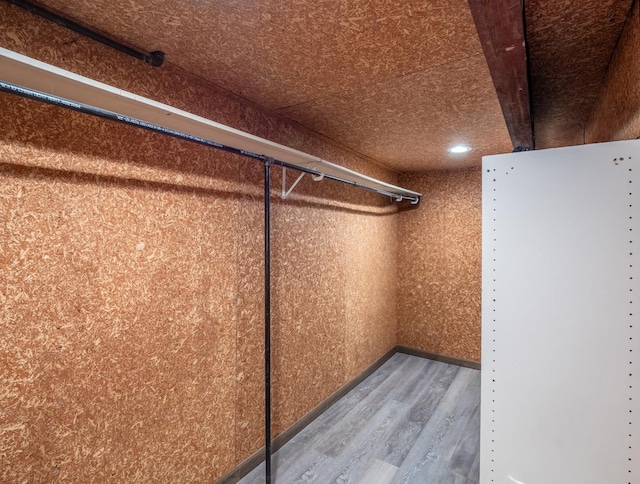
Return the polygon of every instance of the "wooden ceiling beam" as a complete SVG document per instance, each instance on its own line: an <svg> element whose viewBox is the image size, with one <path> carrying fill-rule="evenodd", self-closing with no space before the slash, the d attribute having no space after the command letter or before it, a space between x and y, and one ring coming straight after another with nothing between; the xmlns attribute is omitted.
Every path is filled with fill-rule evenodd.
<svg viewBox="0 0 640 484"><path fill-rule="evenodd" d="M528 76L524 16L522 0L468 0L469 5L483 49L510 136L515 151L534 149L533 123L532 118Z"/></svg>

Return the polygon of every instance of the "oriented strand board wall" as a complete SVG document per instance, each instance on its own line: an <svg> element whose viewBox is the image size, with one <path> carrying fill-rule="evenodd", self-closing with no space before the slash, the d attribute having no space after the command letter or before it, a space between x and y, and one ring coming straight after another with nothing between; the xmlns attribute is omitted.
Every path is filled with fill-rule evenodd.
<svg viewBox="0 0 640 484"><path fill-rule="evenodd" d="M274 305L277 323L274 348L275 374L273 423L277 432L282 431L330 395L331 391L345 384L393 346L396 338L395 289L396 257L396 219L381 215L357 215L326 209L311 211L305 207L282 205L275 208L278 227L274 238L275 248L273 267L277 280L278 296Z"/></svg>
<svg viewBox="0 0 640 484"><path fill-rule="evenodd" d="M640 57L638 53L640 49L640 5L635 2L610 63L601 93L587 124L585 135L586 143L632 139L640 137L640 85L637 78L640 70Z"/></svg>
<svg viewBox="0 0 640 484"><path fill-rule="evenodd" d="M0 369L0 482L212 482L262 446L263 404L262 368L263 309L262 166L257 162L4 94L0 98ZM329 182L315 183L306 178L287 202L274 201L273 225L274 335L274 423L277 431L283 430L396 344L396 207L385 198ZM395 183L394 175L327 141L260 110L170 65L154 69L0 2L0 42L2 46L286 144Z"/></svg>
<svg viewBox="0 0 640 484"><path fill-rule="evenodd" d="M584 130L585 124L596 101L612 54L623 27L633 0L583 0L576 2L569 0L554 1L542 0L530 0L524 2L526 19L529 70L531 78L530 88L532 99L536 150L585 143Z"/></svg>
<svg viewBox="0 0 640 484"><path fill-rule="evenodd" d="M402 235L399 239L398 278L398 343L430 352L471 360L480 361L481 297L481 169L442 171L423 174L405 174L400 177L400 184L423 193L424 199L419 210L403 212L399 216L399 231Z"/></svg>
<svg viewBox="0 0 640 484"><path fill-rule="evenodd" d="M227 265L236 255L238 242L222 243L216 227L234 227L239 202L219 195L213 182L185 174L185 183L163 182L150 170L113 166L127 161L81 151L99 133L107 134L113 127L85 117L2 96L1 124L16 126L0 146L1 331L0 374L2 391L0 408L2 464L0 474L3 482L53 482L56 478L78 482L124 482L145 476L146 481L205 481L233 464L235 379L235 301L238 273ZM106 137L132 147L143 141L148 156L163 157L159 150L181 148L175 144L119 127ZM70 150L65 152L47 147L44 137L57 129L58 140ZM194 150L189 165L203 161L204 150Z"/></svg>

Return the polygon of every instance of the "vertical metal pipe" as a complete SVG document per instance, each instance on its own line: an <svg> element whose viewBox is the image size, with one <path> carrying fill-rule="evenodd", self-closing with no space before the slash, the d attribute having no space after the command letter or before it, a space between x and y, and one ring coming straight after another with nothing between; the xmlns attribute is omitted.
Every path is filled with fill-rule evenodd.
<svg viewBox="0 0 640 484"><path fill-rule="evenodd" d="M265 378L265 471L266 483L271 483L271 346L271 286L270 253L270 171L272 160L267 158L264 163L264 233L265 251L264 255L265 283L265 347L264 356Z"/></svg>

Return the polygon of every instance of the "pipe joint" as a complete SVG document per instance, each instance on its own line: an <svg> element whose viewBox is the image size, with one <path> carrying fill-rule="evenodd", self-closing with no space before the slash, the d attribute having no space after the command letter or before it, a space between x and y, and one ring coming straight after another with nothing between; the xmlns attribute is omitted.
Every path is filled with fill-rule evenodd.
<svg viewBox="0 0 640 484"><path fill-rule="evenodd" d="M153 67L159 67L163 65L164 60L165 56L164 52L160 51L152 51L150 55L145 55L143 60L145 62Z"/></svg>

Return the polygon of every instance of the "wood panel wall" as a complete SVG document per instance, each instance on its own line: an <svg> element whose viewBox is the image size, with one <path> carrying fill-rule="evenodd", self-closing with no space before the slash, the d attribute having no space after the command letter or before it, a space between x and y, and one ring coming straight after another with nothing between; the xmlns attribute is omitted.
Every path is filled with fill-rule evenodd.
<svg viewBox="0 0 640 484"><path fill-rule="evenodd" d="M640 86L637 80L637 76L640 69L640 57L638 53L640 46L640 5L636 1L632 8L611 60L599 98L591 114L585 130L585 139L587 143L632 139L640 137Z"/></svg>
<svg viewBox="0 0 640 484"><path fill-rule="evenodd" d="M481 170L477 168L468 170L442 171L419 174L405 174L400 176L400 183L408 188L420 191L424 196L420 209L401 213L399 217L399 230L402 235L399 241L398 272L398 344L452 357L480 361L481 294Z"/></svg>
<svg viewBox="0 0 640 484"><path fill-rule="evenodd" d="M262 446L263 404L263 256L262 164L188 143L4 94L0 98L0 332L0 482L212 482ZM396 344L397 205L379 196L330 182L316 183L306 178L286 203L273 198L274 424L276 432L281 432ZM204 82L170 64L154 69L2 2L0 6L1 46L317 155L390 182L397 182L397 176L346 150Z"/></svg>

